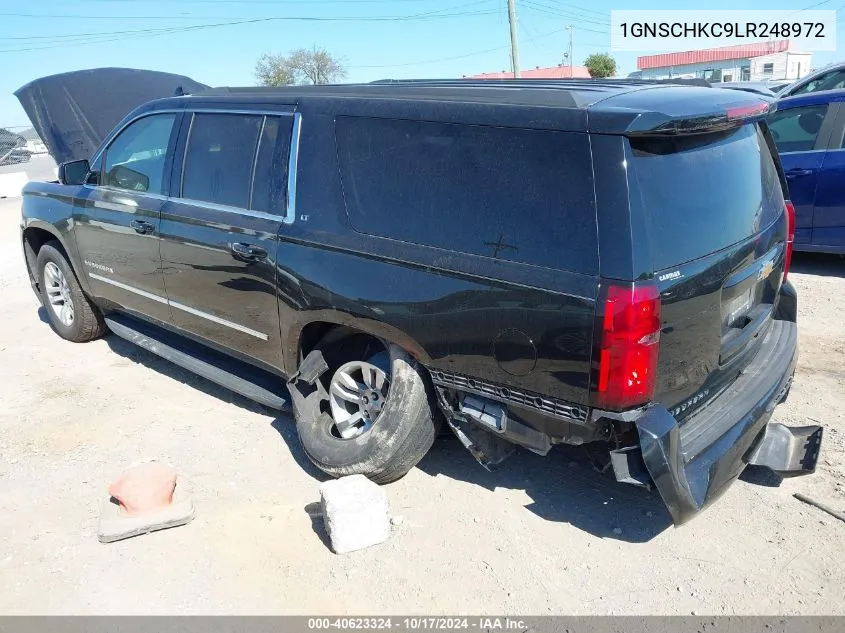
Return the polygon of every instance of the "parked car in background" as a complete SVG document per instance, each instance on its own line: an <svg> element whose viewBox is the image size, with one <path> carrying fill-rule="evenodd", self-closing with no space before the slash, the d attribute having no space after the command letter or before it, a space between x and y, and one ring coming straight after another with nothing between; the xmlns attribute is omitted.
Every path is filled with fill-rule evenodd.
<svg viewBox="0 0 845 633"><path fill-rule="evenodd" d="M790 196L796 211L795 250L824 252L845 254L845 138L845 89L815 92L778 100L776 111L768 117L769 127L779 152L787 180Z"/></svg>
<svg viewBox="0 0 845 633"><path fill-rule="evenodd" d="M724 82L710 84L715 88L739 90L753 93L772 98L777 96L766 82L760 82L742 81L740 82Z"/></svg>
<svg viewBox="0 0 845 633"><path fill-rule="evenodd" d="M795 82L792 80L785 79L783 80L770 80L763 82L768 89L777 94L781 93L785 89L789 86Z"/></svg>
<svg viewBox="0 0 845 633"><path fill-rule="evenodd" d="M778 93L778 98L784 98L809 93L845 88L845 62L841 62L832 64L813 72L803 78L796 81L782 89Z"/></svg>

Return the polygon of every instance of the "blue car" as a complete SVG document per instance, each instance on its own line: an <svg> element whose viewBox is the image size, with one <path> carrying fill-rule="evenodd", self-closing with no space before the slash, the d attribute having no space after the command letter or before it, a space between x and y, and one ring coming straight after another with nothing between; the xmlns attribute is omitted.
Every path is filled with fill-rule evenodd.
<svg viewBox="0 0 845 633"><path fill-rule="evenodd" d="M780 156L788 183L790 196L796 210L795 250L845 254L845 89L837 89L782 98L777 101L777 110L769 116L768 123Z"/></svg>

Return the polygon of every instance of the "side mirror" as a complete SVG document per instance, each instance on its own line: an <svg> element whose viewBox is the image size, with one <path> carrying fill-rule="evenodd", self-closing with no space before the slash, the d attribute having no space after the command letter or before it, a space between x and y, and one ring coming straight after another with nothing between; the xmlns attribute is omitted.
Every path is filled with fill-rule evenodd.
<svg viewBox="0 0 845 633"><path fill-rule="evenodd" d="M87 159L78 160L61 163L58 168L58 179L61 184L66 185L80 185L85 184L90 170L90 165Z"/></svg>

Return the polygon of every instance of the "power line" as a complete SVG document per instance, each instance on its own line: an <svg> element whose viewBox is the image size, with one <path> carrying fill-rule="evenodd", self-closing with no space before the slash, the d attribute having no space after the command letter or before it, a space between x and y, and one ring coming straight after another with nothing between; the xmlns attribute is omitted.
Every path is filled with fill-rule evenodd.
<svg viewBox="0 0 845 633"><path fill-rule="evenodd" d="M526 0L525 4L530 10L568 20L575 22L578 26L578 31L587 31L591 33L598 33L602 35L610 35L610 29L602 30L587 27L582 25L581 22L585 22L588 24L596 24L599 26L610 26L610 22L606 24L592 20L585 20L581 18L574 18L570 15L566 15L553 10L549 10L546 6L537 3L530 0Z"/></svg>
<svg viewBox="0 0 845 633"><path fill-rule="evenodd" d="M608 13L607 11L602 11L584 8L579 6L568 3L555 0L548 0L557 4L572 8L579 12L590 13L598 15L602 17L606 17Z"/></svg>
<svg viewBox="0 0 845 633"><path fill-rule="evenodd" d="M610 22L607 18L599 20L595 17L589 16L585 16L562 9L534 0L527 3L532 6L537 10L546 12L550 14L569 19L594 24L605 26L610 26Z"/></svg>
<svg viewBox="0 0 845 633"><path fill-rule="evenodd" d="M210 28L241 24L276 20L285 21L358 21L362 20L371 21L423 21L427 19L447 18L471 16L493 15L496 11L485 11L483 12L470 12L401 19L399 18L371 20L352 17L347 18L283 17L257 18L248 20L234 21L215 24L195 25L180 27L170 27L81 33L50 35L0 37L0 41L17 40L69 40L128 34L148 34L152 35L186 31L195 29Z"/></svg>
<svg viewBox="0 0 845 633"><path fill-rule="evenodd" d="M166 4L170 5L179 4L245 4L268 5L291 4L314 4L314 0L84 0L89 3L95 2L100 3L125 4L137 3L152 4ZM433 0L321 0L321 4L356 4L411 3L430 2ZM66 1L74 2L82 0L63 0Z"/></svg>
<svg viewBox="0 0 845 633"><path fill-rule="evenodd" d="M341 22L365 21L372 22L399 22L497 14L497 11L473 11L458 13L442 13L449 8L405 16L344 16L340 17L318 16L277 16L230 21L211 24L192 25L181 27L170 27L155 29L142 29L91 33L1 38L8 40L28 40L45 39L51 41L45 42L28 42L19 42L23 44L39 44L23 48L3 49L0 52L20 52L103 43L127 38L147 37L245 24L252 24L276 21ZM451 8L456 9L485 3L490 0L484 0ZM119 34L122 38L114 38ZM86 42L84 38L92 38Z"/></svg>
<svg viewBox="0 0 845 633"><path fill-rule="evenodd" d="M488 49L476 51L464 54L440 58L420 61L395 64L377 65L354 65L349 67L356 69L382 69L404 67L423 65L456 60L465 58L509 49L511 45L505 45ZM565 30L563 27L543 34L525 41L530 42L556 34Z"/></svg>
<svg viewBox="0 0 845 633"><path fill-rule="evenodd" d="M77 19L89 21L94 20L170 20L176 19L195 20L229 20L232 16L171 15L101 15L59 14L39 14L14 12L16 13L0 13L0 16L45 19ZM494 0L477 0L472 2L446 7L422 13L405 16L340 16L336 17L326 16L317 16L310 18L300 18L296 16L256 16L256 19L272 18L281 19L307 19L333 21L344 20L378 21L387 20L402 20L437 14L480 5L499 4ZM92 2L97 0L87 0Z"/></svg>

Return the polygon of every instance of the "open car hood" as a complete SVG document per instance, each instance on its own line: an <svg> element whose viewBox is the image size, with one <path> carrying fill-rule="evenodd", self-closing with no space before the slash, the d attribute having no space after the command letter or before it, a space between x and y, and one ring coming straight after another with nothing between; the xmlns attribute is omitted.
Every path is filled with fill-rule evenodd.
<svg viewBox="0 0 845 633"><path fill-rule="evenodd" d="M155 99L199 92L210 88L185 76L161 72L119 68L101 68L59 74L37 79L18 89L15 93L38 134L57 163L81 159L90 159L105 137L131 110L144 103Z"/></svg>

